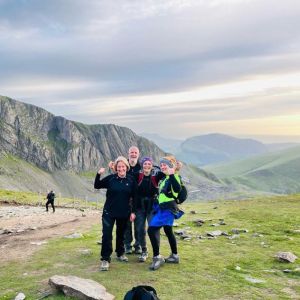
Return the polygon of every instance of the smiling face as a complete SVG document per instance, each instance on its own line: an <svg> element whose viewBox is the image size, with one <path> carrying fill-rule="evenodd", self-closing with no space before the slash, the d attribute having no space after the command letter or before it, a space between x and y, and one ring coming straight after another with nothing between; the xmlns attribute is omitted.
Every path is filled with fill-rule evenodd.
<svg viewBox="0 0 300 300"><path fill-rule="evenodd" d="M131 166L135 166L138 160L139 156L139 149L137 147L133 146L134 147L130 147L128 153L129 162Z"/></svg>
<svg viewBox="0 0 300 300"><path fill-rule="evenodd" d="M160 166L161 172L162 172L167 175L168 175L168 165L164 163L161 163Z"/></svg>
<svg viewBox="0 0 300 300"><path fill-rule="evenodd" d="M117 174L120 177L124 177L126 176L127 168L127 167L124 162L120 161L117 164L116 168Z"/></svg>
<svg viewBox="0 0 300 300"><path fill-rule="evenodd" d="M144 162L143 165L143 172L146 174L150 174L151 170L152 170L153 164L152 165L151 161L148 161L148 160Z"/></svg>

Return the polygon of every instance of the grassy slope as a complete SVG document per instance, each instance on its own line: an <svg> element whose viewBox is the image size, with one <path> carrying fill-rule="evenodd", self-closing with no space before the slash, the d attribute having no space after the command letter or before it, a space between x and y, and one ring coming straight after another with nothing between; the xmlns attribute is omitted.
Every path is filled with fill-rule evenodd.
<svg viewBox="0 0 300 300"><path fill-rule="evenodd" d="M150 284L156 288L162 300L217 299L291 299L291 295L300 295L300 272L296 271L286 274L281 271L288 268L293 270L300 267L299 259L293 264L281 263L276 261L272 256L279 251L290 251L300 257L300 235L291 232L296 229L300 229L300 195L263 199L255 199L243 201L213 202L185 204L183 208L187 213L178 223L186 222L179 227L190 226L193 235L204 234L208 231L219 229L229 231L233 228L247 228L250 232L241 234L239 238L230 240L223 236L213 240L201 240L194 238L190 241L179 241L179 251L182 262L178 265L166 265L156 272L148 271L148 264L138 263L134 256L130 256L130 262L126 264L113 261L109 272L99 272L99 247L96 243L100 235L100 226L96 226L92 231L85 233L83 238L76 240L66 240L62 238L52 240L28 260L21 263L6 263L0 270L0 299L11 299L17 292L22 291L27 295L27 299L36 299L40 296L39 291L47 289L47 280L52 275L75 275L85 278L91 278L103 284L116 298L121 300L127 290L138 284ZM250 283L244 279L246 275L265 280L265 283ZM202 227L195 227L191 221L200 218L208 220ZM162 236L162 254L167 255L169 250L166 238ZM90 256L83 256L77 251L83 248L90 248L94 253ZM219 218L223 218L227 225L215 228L210 226L211 223L217 223ZM62 296L57 295L47 299L66 299ZM264 237L252 237L253 233L260 233ZM199 213L194 215L188 212L193 209ZM236 270L236 266L241 266L241 271Z"/></svg>
<svg viewBox="0 0 300 300"><path fill-rule="evenodd" d="M0 188L4 189L12 190L40 192L44 195L48 190L52 189L56 190L58 195L60 193L67 197L84 198L86 197L90 200L97 200L99 197L99 193L94 193L93 188L93 184L95 172L90 172L88 177L85 173L80 176L74 172L66 171L59 171L52 173L47 172L21 159L11 155L2 155L0 158Z"/></svg>
<svg viewBox="0 0 300 300"><path fill-rule="evenodd" d="M223 165L207 167L207 169L215 174L220 178L225 179L229 179L235 182L244 184L254 189L273 192L284 193L300 192L300 184L299 180L300 174L300 147L296 147L278 152L259 156L248 159L225 164Z"/></svg>
<svg viewBox="0 0 300 300"><path fill-rule="evenodd" d="M15 156L4 154L0 155L0 189L16 190L23 191L32 191L39 192L43 194L53 188L57 193L67 197L72 197L86 199L95 201L100 198L103 199L103 193L94 192L93 185L96 171L91 171L81 172L80 174L70 171L62 170L51 173L45 171ZM188 186L189 190L200 190L199 194L191 194L190 197L200 199L213 199L223 197L225 185L221 182L211 173L192 166L185 165L182 169L181 174L183 178L189 180ZM203 186L209 187L211 192L207 193L203 193ZM199 189L199 183L201 187Z"/></svg>

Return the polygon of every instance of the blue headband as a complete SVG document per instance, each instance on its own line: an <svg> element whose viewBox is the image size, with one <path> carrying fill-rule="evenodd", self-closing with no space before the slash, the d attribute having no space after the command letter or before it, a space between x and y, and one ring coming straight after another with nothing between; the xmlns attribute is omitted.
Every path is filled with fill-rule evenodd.
<svg viewBox="0 0 300 300"><path fill-rule="evenodd" d="M169 160L165 158L162 158L160 161L160 163L163 163L167 165L171 168L175 167L174 166L173 163Z"/></svg>

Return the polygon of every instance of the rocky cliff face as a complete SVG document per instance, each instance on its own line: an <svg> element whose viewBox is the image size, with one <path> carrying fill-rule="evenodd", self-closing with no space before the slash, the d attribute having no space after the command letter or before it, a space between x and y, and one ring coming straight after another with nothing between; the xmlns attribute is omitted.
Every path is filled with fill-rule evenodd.
<svg viewBox="0 0 300 300"><path fill-rule="evenodd" d="M155 144L137 135L128 128L116 126L111 124L107 125L86 125L68 120L62 117L55 116L43 109L32 105L27 104L5 97L0 96L0 150L17 156L40 167L49 171L62 170L72 170L78 172L83 171L94 170L120 155L127 155L128 148L133 145L137 145L140 149L142 155L152 155L156 160L164 154Z"/></svg>

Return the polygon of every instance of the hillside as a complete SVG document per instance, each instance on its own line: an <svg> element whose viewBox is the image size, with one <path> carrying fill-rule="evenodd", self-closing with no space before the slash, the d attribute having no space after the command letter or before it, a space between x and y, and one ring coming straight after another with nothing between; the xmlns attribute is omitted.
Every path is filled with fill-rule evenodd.
<svg viewBox="0 0 300 300"><path fill-rule="evenodd" d="M186 162L194 164L198 166L203 166L209 164L227 161L230 161L255 155L267 152L268 150L266 146L262 143L255 140L249 139L241 139L218 133L205 135L192 137L187 139L181 144L177 154L178 157Z"/></svg>
<svg viewBox="0 0 300 300"><path fill-rule="evenodd" d="M277 152L270 153L230 163L219 165L204 168L215 174L220 178L224 180L244 185L254 189L268 192L284 194L300 192L300 146L295 147Z"/></svg>
<svg viewBox="0 0 300 300"><path fill-rule="evenodd" d="M43 169L50 171L59 170L86 171L95 170L100 164L104 164L121 154L126 155L129 147L136 144L140 149L142 155L146 153L157 159L165 153L153 143L144 138L137 135L130 129L111 124L105 125L87 125L80 123L71 121L59 116L55 116L41 108L14 100L7 97L0 96L0 144L1 150L30 162Z"/></svg>
<svg viewBox="0 0 300 300"><path fill-rule="evenodd" d="M88 211L83 212L89 217L81 217L81 211L58 208L53 220L38 207L0 206L0 227L11 230L16 233L0 234L0 255L5 258L1 263L0 274L0 299L13 299L18 292L23 292L27 299L43 299L49 290L48 279L54 275L72 275L95 280L105 286L109 292L121 300L126 292L136 285L143 284L154 286L161 300L256 299L299 299L300 291L300 236L299 232L300 216L299 195L269 198L264 197L245 201L220 201L184 204L181 208L187 213L177 221L178 227L173 229L184 231L190 239L184 239L177 235L180 260L178 265L166 264L154 272L148 269L152 254L151 248L149 249L150 255L146 263L140 263L135 255L130 255L128 263L118 263L113 255L109 272L99 272L99 247L98 242L101 231L101 226L99 221L100 211L92 217ZM279 251L291 252L299 257L294 263L280 262L274 257ZM166 236L161 234L161 254L165 256L169 255L169 248ZM208 238L207 233L218 230L227 234L213 238ZM80 238L68 239L63 237L75 232L82 233ZM45 298L51 300L66 299L61 293ZM204 221L203 226L198 226L195 221L200 219ZM37 226L38 230L30 230L27 226ZM221 223L220 220L224 221L217 228L211 225ZM11 256L4 252L11 248ZM43 241L42 245L37 245L37 241ZM11 211L11 216L7 216L7 211Z"/></svg>
<svg viewBox="0 0 300 300"><path fill-rule="evenodd" d="M99 193L95 193L93 189L94 176L100 165L105 167L109 161L120 155L127 155L128 148L132 145L138 145L142 155L151 155L157 163L165 153L151 141L137 135L128 128L111 125L87 125L55 116L41 108L27 104L5 97L0 97L0 188L25 191L32 191L44 193L49 189L53 189L65 196L93 200L99 198ZM182 170L182 175L190 191L190 199L213 199L223 197L240 196L240 190L233 185L228 185L221 182L212 173L186 165Z"/></svg>

